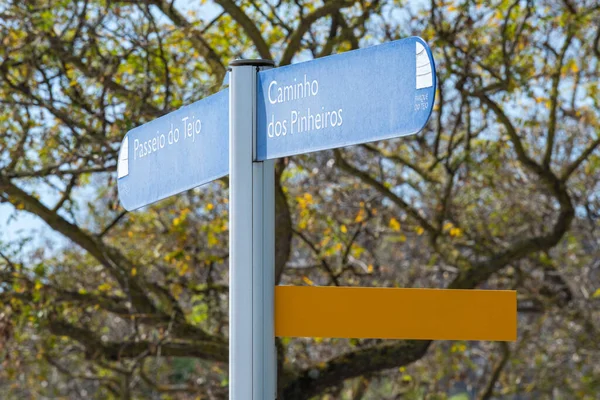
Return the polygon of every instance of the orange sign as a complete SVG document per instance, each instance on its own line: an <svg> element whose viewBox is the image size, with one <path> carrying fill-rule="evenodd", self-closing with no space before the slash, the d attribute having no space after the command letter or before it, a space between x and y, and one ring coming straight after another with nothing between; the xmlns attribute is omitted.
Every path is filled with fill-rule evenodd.
<svg viewBox="0 0 600 400"><path fill-rule="evenodd" d="M410 289L348 287L276 286L275 291L275 335L281 337L317 337L458 340L515 341L517 336L517 300L515 291L486 290Z"/></svg>

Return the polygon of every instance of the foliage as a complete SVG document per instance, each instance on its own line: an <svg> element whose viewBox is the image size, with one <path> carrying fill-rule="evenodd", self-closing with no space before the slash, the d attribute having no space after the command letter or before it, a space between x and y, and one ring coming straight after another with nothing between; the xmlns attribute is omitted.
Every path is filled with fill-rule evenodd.
<svg viewBox="0 0 600 400"><path fill-rule="evenodd" d="M227 393L228 185L227 178L130 214L118 205L115 181L117 151L125 131L219 90L229 62L238 57L270 58L280 66L413 35L422 36L434 49L439 81L435 111L426 129L416 136L278 160L276 169L277 279L280 284L517 289L519 296L519 340L512 344L283 338L277 341L280 399L338 398L343 399L406 398L410 399L515 398L597 398L600 388L599 352L600 250L600 8L595 0L432 1L424 6L389 0L268 1L226 0L181 4L163 0L42 0L28 1L6 0L0 7L0 200L18 225L25 214L34 216L51 232L44 238L32 231L0 242L0 389L4 398L73 398L172 399L225 398ZM391 317L401 317L403 310L389 310Z"/></svg>

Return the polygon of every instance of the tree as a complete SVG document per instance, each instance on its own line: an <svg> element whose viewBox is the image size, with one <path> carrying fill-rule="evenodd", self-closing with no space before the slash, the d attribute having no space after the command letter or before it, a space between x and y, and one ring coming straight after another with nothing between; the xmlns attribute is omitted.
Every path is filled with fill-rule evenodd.
<svg viewBox="0 0 600 400"><path fill-rule="evenodd" d="M118 204L114 177L120 140L129 129L219 90L229 62L237 57L273 59L279 66L413 35L422 36L433 48L439 81L435 111L427 128L417 136L278 160L276 171L276 274L279 283L288 284L518 289L519 296L519 341L511 345L417 341L278 339L279 391L282 399L421 397L444 398L460 391L461 384L484 400L497 395L533 393L534 397L594 398L599 391L598 342L600 174L600 8L595 1L436 1L419 7L392 1L218 1L189 6L163 0L122 1L10 0L0 7L0 198L17 222L22 214L34 215L46 228L47 238L26 231L19 240L0 241L0 385L9 398L68 396L72 398L225 398L227 391L227 178L134 213L126 213ZM403 310L390 310L391 317L401 316Z"/></svg>

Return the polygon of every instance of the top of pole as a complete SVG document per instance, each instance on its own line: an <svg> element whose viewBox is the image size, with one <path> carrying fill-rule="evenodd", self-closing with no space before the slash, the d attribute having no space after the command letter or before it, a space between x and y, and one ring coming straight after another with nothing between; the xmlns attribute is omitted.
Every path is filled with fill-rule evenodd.
<svg viewBox="0 0 600 400"><path fill-rule="evenodd" d="M231 66L229 67L240 66L259 66L259 67L263 66L274 67L275 65L274 61L267 59L237 59L232 61L229 65Z"/></svg>

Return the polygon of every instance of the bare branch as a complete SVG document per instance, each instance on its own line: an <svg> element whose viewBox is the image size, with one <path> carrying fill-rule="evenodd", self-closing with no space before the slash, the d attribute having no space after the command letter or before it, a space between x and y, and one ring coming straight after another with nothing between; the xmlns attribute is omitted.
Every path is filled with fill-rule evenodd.
<svg viewBox="0 0 600 400"><path fill-rule="evenodd" d="M159 8L171 21L186 33L194 47L207 62L215 76L215 81L220 85L226 72L226 69L222 62L221 58L210 45L206 40L201 33L194 29L192 24L174 7L173 3L166 0L145 0Z"/></svg>
<svg viewBox="0 0 600 400"><path fill-rule="evenodd" d="M271 60L272 56L269 47L265 41L256 25L242 9L231 0L215 0L226 12L230 14L233 19L240 24L254 44L261 58Z"/></svg>
<svg viewBox="0 0 600 400"><path fill-rule="evenodd" d="M339 280L336 273L333 270L327 261L320 255L320 251L312 241L305 235L301 232L296 230L292 231L299 237L300 237L303 242L306 243L313 252L331 279L335 286L339 286L340 284Z"/></svg>
<svg viewBox="0 0 600 400"><path fill-rule="evenodd" d="M354 167L347 162L339 149L335 149L334 152L336 163L341 169L360 179L364 183L372 187L381 194L389 199L400 208L407 212L414 219L427 231L433 234L437 233L437 229L418 212L402 199L386 187L385 185L373 178L368 174Z"/></svg>
<svg viewBox="0 0 600 400"><path fill-rule="evenodd" d="M587 147L575 161L566 167L561 176L560 179L562 182L566 182L573 173L582 163L586 161L591 154L600 146L600 134L599 137Z"/></svg>
<svg viewBox="0 0 600 400"><path fill-rule="evenodd" d="M67 44L63 42L56 36L48 34L48 38L51 44L51 49L63 60L73 65L87 77L91 79L98 80L107 88L122 98L127 99L135 99L140 98L138 94L116 82L107 74L92 67L84 62L82 58L70 52ZM141 111L145 114L154 117L164 114L164 111L159 109L155 106L145 101L138 101Z"/></svg>
<svg viewBox="0 0 600 400"><path fill-rule="evenodd" d="M159 347L157 342L145 341L125 341L121 342L109 341L102 341L90 331L70 324L60 319L51 319L48 324L50 330L54 335L71 337L82 345L86 349L87 355L93 359L99 358L114 361L126 358L135 358L143 354L157 355L160 348L161 356L176 357L196 357L212 361L228 362L228 348L226 343L205 341L173 341L161 343Z"/></svg>
<svg viewBox="0 0 600 400"><path fill-rule="evenodd" d="M565 56L573 37L573 33L571 31L566 38L560 51L554 73L552 75L552 85L550 95L550 116L548 130L548 135L546 144L546 148L543 160L543 164L544 168L549 169L554 146L556 131L559 94L559 86L561 79L562 69Z"/></svg>
<svg viewBox="0 0 600 400"><path fill-rule="evenodd" d="M423 357L431 343L430 341L397 341L367 348L344 354L333 359L323 366L317 366L308 369L295 379L284 383L283 398L287 400L304 400L312 398L327 388L331 387L347 379L352 378L390 368L397 368L411 363Z"/></svg>
<svg viewBox="0 0 600 400"><path fill-rule="evenodd" d="M25 210L39 217L52 228L77 244L87 251L111 273L124 288L128 288L132 296L132 303L141 311L153 314L156 310L145 294L145 290L140 287L138 282L129 278L132 265L128 260L115 249L106 246L82 230L77 226L72 224L42 204L38 199L19 188L7 179L0 175L0 191L5 193L12 202L23 204Z"/></svg>
<svg viewBox="0 0 600 400"><path fill-rule="evenodd" d="M355 2L350 2L343 0L334 0L327 3L306 16L300 22L296 29L290 37L289 42L284 52L279 64L283 66L290 64L296 53L300 50L302 38L314 23L319 19L325 16L333 14L344 8L352 6Z"/></svg>
<svg viewBox="0 0 600 400"><path fill-rule="evenodd" d="M104 172L112 172L116 171L116 166L112 165L99 167L70 169L60 169L64 164L45 167L39 170L16 172L10 173L6 175L9 178L28 178L54 176L58 177L67 176L75 176L83 174L99 173Z"/></svg>
<svg viewBox="0 0 600 400"><path fill-rule="evenodd" d="M102 238L104 236L127 214L127 211L123 211L120 213L97 235L98 238Z"/></svg>
<svg viewBox="0 0 600 400"><path fill-rule="evenodd" d="M508 344L505 342L501 342L500 344L502 351L502 355L500 360L494 369L491 378L481 396L479 400L488 400L493 396L494 392L494 387L500 376L510 357L510 350Z"/></svg>

